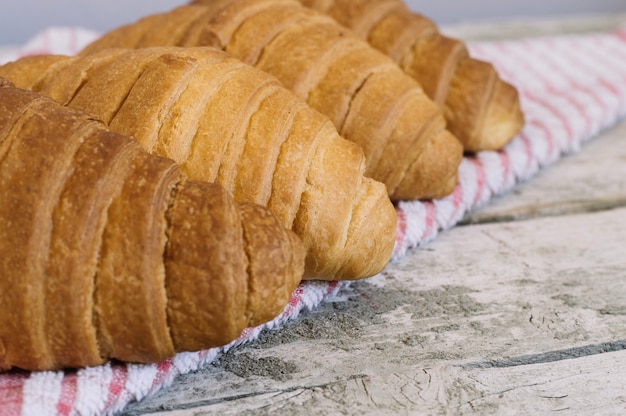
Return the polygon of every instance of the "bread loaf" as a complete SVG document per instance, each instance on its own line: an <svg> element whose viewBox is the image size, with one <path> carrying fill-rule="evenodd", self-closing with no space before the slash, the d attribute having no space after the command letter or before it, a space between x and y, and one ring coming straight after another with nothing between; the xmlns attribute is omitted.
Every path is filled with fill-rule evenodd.
<svg viewBox="0 0 626 416"><path fill-rule="evenodd" d="M285 229L266 208L247 203L236 203L221 186L186 179L172 160L148 154L133 139L111 132L85 114L64 107L43 96L17 88L0 77L0 256L0 369L48 370L98 365L111 359L135 362L157 362L182 351L191 351L224 345L239 336L244 328L266 322L281 312L301 278L304 267L304 247L295 234Z"/></svg>
<svg viewBox="0 0 626 416"><path fill-rule="evenodd" d="M330 118L341 136L362 146L367 160L366 175L385 184L392 200L438 198L450 194L457 183L458 166L462 156L462 146L454 136L446 130L444 117L440 108L428 98L417 82L407 75L390 59L327 16L304 7L295 0L220 0L180 7L167 13L148 16L133 24L109 32L80 52L84 56L111 47L137 48L168 45L191 46L217 45L232 56L273 75L312 107Z"/></svg>
<svg viewBox="0 0 626 416"><path fill-rule="evenodd" d="M424 16L409 10L402 0L299 0L302 4L328 14L397 62L405 72L417 80L429 96L444 109L449 129L463 143L465 151L497 150L502 148L520 131L524 121L517 91L514 87L502 80L492 65L473 58L469 55L466 45L459 40L442 35L433 21Z"/></svg>
<svg viewBox="0 0 626 416"><path fill-rule="evenodd" d="M274 77L244 64L215 48L192 48L163 47L132 50L108 49L98 53L70 58L31 56L0 67L0 76L18 80L22 88L30 88L47 95L64 105L84 111L102 121L114 131L133 137L149 152L172 158L191 179L218 183L232 193L236 201L256 203L270 208L285 227L294 231L302 238L307 251L305 277L319 279L356 279L373 275L383 269L391 256L395 239L396 214L384 185L364 176L365 162L362 150L355 144L341 138L330 121L283 87Z"/></svg>

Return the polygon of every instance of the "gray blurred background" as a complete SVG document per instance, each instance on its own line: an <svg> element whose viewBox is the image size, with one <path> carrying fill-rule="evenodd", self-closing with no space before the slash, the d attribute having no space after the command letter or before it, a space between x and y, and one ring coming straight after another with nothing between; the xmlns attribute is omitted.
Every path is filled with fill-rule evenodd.
<svg viewBox="0 0 626 416"><path fill-rule="evenodd" d="M126 23L132 22L146 14L168 10L176 6L187 3L187 0L108 0L104 1L86 0L2 0L0 11L0 45L15 45L24 43L39 31L47 27L56 26L79 26L100 31L104 31ZM410 7L432 18L440 24L448 24L479 20L521 18L537 16L546 17L561 15L571 16L590 13L601 14L622 13L626 12L626 0L438 0L434 1L414 0L407 0Z"/></svg>

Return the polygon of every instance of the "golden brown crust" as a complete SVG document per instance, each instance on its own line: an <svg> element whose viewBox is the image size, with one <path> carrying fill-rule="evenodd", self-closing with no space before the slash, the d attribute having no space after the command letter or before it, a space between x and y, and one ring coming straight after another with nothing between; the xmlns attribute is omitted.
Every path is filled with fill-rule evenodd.
<svg viewBox="0 0 626 416"><path fill-rule="evenodd" d="M296 3L289 3L281 4L280 2L268 3L261 9L254 1L240 4L249 6L236 15L237 21L241 21L237 29L229 38L228 42L224 44L224 50L247 64L257 66L261 55L265 53L265 49L277 36L290 27L298 27L322 24L328 20L326 16L320 15L313 21L309 12L301 7ZM217 37L221 32L219 26L208 25L207 29L215 32ZM307 38L307 44L313 39ZM236 6L228 9L237 10ZM258 8L255 12L250 11Z"/></svg>
<svg viewBox="0 0 626 416"><path fill-rule="evenodd" d="M274 216L257 204L241 203L237 205L241 214L241 221L249 264L248 269L248 286L247 320L249 325L256 326L269 321L282 312L293 291L300 282L300 278L287 282L283 281L278 277L283 275L302 276L304 269L305 250L302 244L293 233L287 231Z"/></svg>
<svg viewBox="0 0 626 416"><path fill-rule="evenodd" d="M132 170L125 180L120 194L113 201L107 213L107 223L103 234L98 271L96 276L95 307L100 347L103 355L133 362L156 362L172 356L175 352L169 332L166 310L168 299L165 288L165 276L164 253L167 240L166 235L167 223L165 215L170 203L171 191L180 180L180 172L174 162L168 159L156 157L138 149L137 156L130 161Z"/></svg>
<svg viewBox="0 0 626 416"><path fill-rule="evenodd" d="M48 68L37 82L33 90L50 97L56 101L63 105L69 104L76 94L84 85L89 78L91 70L95 67L100 66L117 58L123 52L120 50L109 49L90 56L82 61L80 66L73 65L75 58L67 57L65 61L60 61Z"/></svg>
<svg viewBox="0 0 626 416"><path fill-rule="evenodd" d="M422 90L408 89L406 93L402 93L402 83L391 85L380 81L379 87L388 85L388 90L397 89L399 98L388 110L389 119L388 124L392 126L388 141L379 156L376 165L372 167L376 177L382 178L388 189L389 195L395 195L395 190L402 185L405 180L411 182L421 173L427 175L435 175L439 173L456 173L462 156L462 148L454 143L441 143L436 147L428 147L426 144L432 137L445 131L445 120L435 104L431 101L426 99ZM448 187L440 187L439 182L429 182L415 188L420 190L425 199L433 192L437 192L442 195L448 195L452 189ZM413 173L408 169L420 159L420 171ZM432 171L431 160L440 162L440 171ZM406 131L413 131L412 135L406 134Z"/></svg>
<svg viewBox="0 0 626 416"><path fill-rule="evenodd" d="M124 180L129 171L132 158L138 151L137 145L124 137L99 129L87 139L75 155L73 174L69 177L52 218L54 225L46 269L47 281L45 293L47 316L46 337L55 361L55 368L89 366L100 364L105 360L100 351L93 310L94 305L95 280L102 241L102 236L107 219L107 211L113 197L119 194Z"/></svg>
<svg viewBox="0 0 626 416"><path fill-rule="evenodd" d="M346 137L346 126L348 114L351 108L352 102L356 94L365 83L369 77L378 72L394 67L393 63L385 59L379 54L372 54L370 49L364 42L345 49L334 56L335 60L327 65L327 74L309 94L307 101L313 108L324 109L324 114L329 117L338 128L339 133ZM362 118L361 123L369 123L368 119ZM352 68L346 72L345 68ZM369 128L376 128L376 125Z"/></svg>
<svg viewBox="0 0 626 416"><path fill-rule="evenodd" d="M318 84L319 78L325 74L323 70L328 59L324 59L328 51L333 51L336 44L342 41L343 36L349 36L347 31L337 26L334 22L324 19L306 19L298 24L288 24L264 49L261 57L255 66L277 77L289 89L301 98L306 99L313 88ZM311 76L311 73L317 73L319 76ZM297 55L297 60L291 57ZM317 69L321 66L322 70Z"/></svg>
<svg viewBox="0 0 626 416"><path fill-rule="evenodd" d="M368 163L366 174L386 184L391 196L421 149L430 149L416 144L425 136L429 136L435 120L441 120L436 129L445 129L440 110L421 91L415 81L401 72L387 57L374 52L348 32L337 25L305 10L289 5L268 10L248 18L232 36L233 42L243 30L260 27L261 33L271 27L275 36L262 49L262 54L255 66L278 77L283 84L307 101L314 108L327 114L339 128L344 137L362 146ZM412 199L429 195L434 185L429 183L427 189L413 188ZM457 145L448 150L457 153L452 157L444 158L446 162L459 161L461 153ZM251 35L245 37L247 44L259 45ZM409 105L403 97L407 91L414 96ZM446 165L449 172L457 170L457 165ZM436 192L440 194L452 189L448 186ZM296 51L297 59L290 58L291 51ZM441 154L447 150L439 148L434 151ZM297 25L293 16L299 16ZM382 168L377 167L382 160Z"/></svg>
<svg viewBox="0 0 626 416"><path fill-rule="evenodd" d="M396 62L400 62L415 45L433 37L437 34L437 27L433 21L422 16L418 16L408 13L404 4L395 0L386 0L387 8L386 14L371 15L363 14L357 9L353 10L354 14L353 19L357 22L364 20L370 21L368 31L359 32L362 38L366 39L371 45L391 58ZM338 20L343 21L341 9L334 12ZM359 0L364 6L374 3L369 0ZM421 65L428 66L429 60ZM361 26L360 22L355 24Z"/></svg>
<svg viewBox="0 0 626 416"><path fill-rule="evenodd" d="M124 103L132 87L142 74L148 65L161 55L163 51L155 51L151 49L142 49L136 54L121 53L110 60L106 60L92 66L81 87L67 105L73 108L77 108L90 114L97 115L98 119L109 125ZM85 58L81 58L75 64L77 69L81 67L84 59L89 60L89 55ZM55 82L64 83L60 79ZM66 72L62 71L60 77Z"/></svg>
<svg viewBox="0 0 626 416"><path fill-rule="evenodd" d="M14 62L10 62L3 65L2 75L1 76L11 80L14 85L20 88L29 89L33 89L41 75L51 66L61 61L65 61L67 58L62 55L34 55L21 58L21 62L28 62L28 65L20 64L16 65Z"/></svg>
<svg viewBox="0 0 626 416"><path fill-rule="evenodd" d="M192 5L186 7L204 7L207 12L205 21L199 20L200 27L195 25L189 31L196 34L189 37L185 46L193 46L206 45L203 43L188 43L192 40L204 41L210 40L224 48L231 42L231 38L246 20L258 13L277 4L290 2L290 0L243 0L235 4L230 0L212 0L208 2L193 2Z"/></svg>
<svg viewBox="0 0 626 416"><path fill-rule="evenodd" d="M329 17L304 7L294 0L222 0L218 1L196 1L192 7L206 6L207 13L190 24L188 34L182 37L185 46L201 45L204 40L216 39L225 51L277 77L280 82L319 111L330 117L338 130L348 139L365 146L366 156L375 155L371 167L378 163L376 157L385 148L390 148L387 143L396 139L382 135L385 131L392 135L392 130L383 122L386 109L381 110L382 117L377 117L379 125L370 120L371 113L361 114L357 110L371 107L353 103L357 90L363 86L365 81L382 67L394 67L395 73L388 76L405 76L390 58L375 50ZM408 137L397 139L411 143L415 138L412 132L425 130L416 120L409 129L396 129L394 135L399 136L408 131ZM357 128L358 135L352 133L344 128L346 121L352 111L352 119L365 120L368 128ZM374 25L374 9L390 14L393 9L393 3L385 2L379 8L375 7L369 12L368 26ZM427 194L418 188L413 188L411 199L425 198ZM418 24L411 27L411 33L428 31L429 25ZM149 36L142 37L146 45L155 45L163 43L157 35L148 43ZM376 180L383 181L390 189L398 185L385 182L385 178L374 176ZM448 176L453 177L458 167L450 165ZM408 171L402 167L393 176L401 176ZM403 32L399 37L391 37L395 40L404 39L410 36ZM419 85L411 79L412 85L407 88L419 90ZM459 159L455 156L444 159L448 161ZM171 11L179 16L180 10ZM389 99L394 98L391 93L387 93ZM384 94L380 87L378 95ZM429 101L427 97L422 95L423 100ZM458 151L455 146L451 151Z"/></svg>
<svg viewBox="0 0 626 416"><path fill-rule="evenodd" d="M209 135L205 135L207 124L201 124L206 113L206 109L216 90L228 73L233 71L235 67L230 59L220 51L214 50L216 57L206 56L211 59L212 65L198 64L196 69L186 88L171 106L166 114L161 114L161 126L158 131L158 139L154 149L154 153L172 158L179 164L185 163L190 157L192 145L199 142L207 144L216 142ZM205 176L199 173L198 178L215 177L216 173ZM216 77L215 73L222 73L221 77ZM183 169L188 173L189 169ZM198 88L199 84L203 88Z"/></svg>
<svg viewBox="0 0 626 416"><path fill-rule="evenodd" d="M477 135L481 150L500 150L509 140L508 138L514 135L521 130L524 124L524 116L521 109L518 90L511 85L499 79L494 88L492 98L489 103L482 128Z"/></svg>
<svg viewBox="0 0 626 416"><path fill-rule="evenodd" d="M456 71L457 75L450 84L446 102L445 114L451 130L464 130L464 148L474 151L481 145L476 141L485 119L488 105L498 79L498 75L491 64L473 59L466 59L461 61ZM456 110L461 108L465 110L461 112Z"/></svg>
<svg viewBox="0 0 626 416"><path fill-rule="evenodd" d="M307 206L302 202L302 194L305 188L308 172L311 168L313 156L324 137L336 133L331 123L320 114L312 111L301 100L292 100L292 108L294 115L289 136L281 146L280 151L272 179L272 193L267 205L277 216L287 228L292 229L295 220L300 210L308 210ZM326 236L307 233L298 235L304 239L308 251L315 245L318 239L322 239ZM330 193L326 193L324 200L327 200Z"/></svg>
<svg viewBox="0 0 626 416"><path fill-rule="evenodd" d="M237 200L252 202L266 206L272 194L272 181L282 146L289 137L298 107L303 104L285 89L275 86L265 100L261 103L257 112L251 116L242 154L237 163L235 171L236 175L233 190L233 194ZM274 123L268 123L267 120L274 120Z"/></svg>
<svg viewBox="0 0 626 416"><path fill-rule="evenodd" d="M363 188L362 151L354 146L338 146L332 143L341 139L330 121L280 85L275 77L246 65L213 48L186 48L167 47L125 51L116 59L94 66L94 59L89 60L89 77L71 101L70 106L84 107L100 120L112 120L111 127L121 133L133 135L147 148L155 153L174 158L188 177L193 180L216 181L234 195L235 200L266 204L285 227L293 228L299 215L298 233L306 242L308 261L307 276L326 279L344 278L332 272L343 268L344 245L358 246L357 242L346 241L346 230L351 220L353 203L344 195L356 195ZM359 265L350 266L352 270L380 271L391 255L392 246L385 246L388 251ZM388 221L371 225L361 220L361 226L370 227L369 234L395 235L395 229ZM326 152L320 146L333 147L338 160L352 161L337 163L330 158L313 163L315 154ZM302 198L309 187L307 179L316 177L315 198ZM101 101L95 98L98 90L113 82ZM382 216L393 212L393 206L387 198L386 207L380 207ZM70 65L75 71L81 64L82 56ZM369 187L372 192L385 192L385 187ZM153 91L155 85L160 85L158 94Z"/></svg>
<svg viewBox="0 0 626 416"><path fill-rule="evenodd" d="M524 123L518 97L509 90L513 88L501 80L491 65L482 63L469 57L466 46L460 41L442 36L435 24L424 16L411 12L401 0L308 0L300 0L300 2L328 14L344 25L350 28L376 48L389 56L421 84L428 95L444 109L450 130L463 143L465 151L495 150L500 149L518 133ZM385 8L384 12L372 13L378 8Z"/></svg>
<svg viewBox="0 0 626 416"><path fill-rule="evenodd" d="M237 169L246 145L248 138L251 119L255 113L260 112L261 103L280 87L279 83L272 77L246 77L239 78L237 87L225 89L221 95L220 100L223 104L226 99L230 104L207 109L207 111L219 111L223 112L232 106L232 112L235 116L232 125L232 133L229 139L218 171L217 182L233 192L237 189L235 185L237 176ZM265 144L259 143L259 147L252 149L248 148L248 153L262 152ZM234 194L236 199L241 201L247 193L240 194ZM246 185L255 187L250 183Z"/></svg>
<svg viewBox="0 0 626 416"><path fill-rule="evenodd" d="M440 118L439 110L423 93L419 88L414 88L414 81L403 73L396 67L391 67L373 74L368 78L353 99L342 132L345 137L354 141L362 146L367 159L366 175L380 180L385 183L390 193L397 187L407 167L417 156L414 152L420 149L415 147L426 136L431 125ZM451 170L456 170L458 165L447 167ZM442 121L438 128L442 129L446 126ZM450 149L440 149L444 153ZM366 139L357 141L357 138Z"/></svg>
<svg viewBox="0 0 626 416"><path fill-rule="evenodd" d="M11 142L6 141L6 136L17 120L23 115L25 107L32 105L33 101L41 99L40 95L24 90L18 90L12 82L0 75L0 90L2 93L2 100L0 100L0 160L2 159ZM0 68L0 73L2 72Z"/></svg>
<svg viewBox="0 0 626 416"><path fill-rule="evenodd" d="M180 160L183 169L192 179L213 182L217 181L219 169L229 141L237 126L238 105L241 102L232 100L233 96L238 91L237 86L242 75L246 70L243 64L239 65L229 60L217 70L220 75L215 75L216 68L211 68L209 77L203 87L207 94L207 99L199 123L197 131L185 155ZM246 91L239 90L239 96L245 96ZM228 95L223 92L233 89Z"/></svg>
<svg viewBox="0 0 626 416"><path fill-rule="evenodd" d="M247 273L248 259L240 249L244 243L240 214L224 189L216 185L200 182L182 182L177 189L175 201L169 211L170 232L166 256L166 285L168 296L168 319L175 348L180 351L190 351L223 345L237 337L246 326L246 302L240 301L247 299ZM213 325L212 322L221 322L220 326Z"/></svg>
<svg viewBox="0 0 626 416"><path fill-rule="evenodd" d="M198 68L197 60L191 56L182 56L164 52L150 61L136 80L129 92L108 125L113 130L122 132L138 141L148 152L153 152L158 143L163 121L188 85ZM74 105L79 105L76 101Z"/></svg>
<svg viewBox="0 0 626 416"><path fill-rule="evenodd" d="M362 151L357 145L343 140L337 134L324 136L312 158L302 198L302 206L306 206L307 210L300 210L294 222L294 230L301 235L305 229L308 234L325 236L324 241L318 241L314 247L316 255L307 258L307 269L321 275L336 275L343 261L343 250L347 242L349 224L356 196L361 187L365 165L365 159ZM334 198L321 198L324 192L329 192Z"/></svg>
<svg viewBox="0 0 626 416"><path fill-rule="evenodd" d="M50 370L100 364L112 358L136 362L155 362L171 356L176 352L201 349L225 344L236 338L246 326L271 320L286 304L304 269L304 248L301 242L262 206L239 206L221 186L182 180L179 168L172 160L150 155L131 139L108 131L85 115L60 106L51 100L18 88L0 78L0 107L15 109L0 117L0 142L7 145L4 157L0 161L0 187L4 196L0 202L0 250L2 254L0 288L0 369L15 367L31 370ZM248 300L248 285L254 289L253 297Z"/></svg>
<svg viewBox="0 0 626 416"><path fill-rule="evenodd" d="M397 8L397 3L393 0L379 0L375 2L360 0L353 0L348 2L336 3L332 0L299 0L303 5L329 15L336 20L341 20L343 25L351 29L357 36L366 37L381 18L387 15Z"/></svg>
<svg viewBox="0 0 626 416"><path fill-rule="evenodd" d="M398 60L405 72L419 81L428 95L440 106L444 106L449 93L450 84L453 82L459 63L469 56L463 43L454 39L442 36L432 35L415 43L411 50L402 55ZM430 59L422 59L425 55Z"/></svg>
<svg viewBox="0 0 626 416"><path fill-rule="evenodd" d="M0 88L7 88L8 91L9 88L7 87L13 87L15 86L14 83L13 83L7 79L2 77L0 77ZM4 90L2 91L6 91L7 90Z"/></svg>
<svg viewBox="0 0 626 416"><path fill-rule="evenodd" d="M384 269L387 263L385 259L389 251L393 249L395 242L395 234L379 232L391 228L396 229L397 219L395 209L389 206L385 193L384 185L369 178L364 178L362 185L356 196L347 236L347 242L343 252L343 263L338 273L346 279L359 279L362 275L371 276Z"/></svg>
<svg viewBox="0 0 626 416"><path fill-rule="evenodd" d="M48 256L53 225L50 219L58 202L65 182L72 172L72 160L85 135L94 126L81 123L86 118L69 112L48 100L34 100L31 105L24 108L22 115L7 134L3 142L10 145L0 164L0 187L3 197L0 206L0 251L4 259L0 264L0 310L6 312L0 314L0 336L6 350L5 360L26 369L54 366L54 358L45 337L46 319L45 296L45 270ZM54 138L44 140L49 134Z"/></svg>
<svg viewBox="0 0 626 416"><path fill-rule="evenodd" d="M452 135L446 129L437 133L424 142L426 149L421 153L419 158L409 168L404 180L394 191L394 198L401 200L407 200L412 193L415 187L427 190L425 198L432 199L437 199L442 198L450 194L456 187L458 180L458 171L450 172L448 166L455 163L460 163L463 153L461 143ZM453 149L456 148L457 152L439 152L439 149ZM429 167L425 170L422 168L423 164Z"/></svg>

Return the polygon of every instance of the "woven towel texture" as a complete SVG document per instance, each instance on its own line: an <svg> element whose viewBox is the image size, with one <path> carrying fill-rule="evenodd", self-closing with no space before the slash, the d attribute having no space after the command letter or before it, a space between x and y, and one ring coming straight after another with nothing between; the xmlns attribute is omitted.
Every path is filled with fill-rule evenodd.
<svg viewBox="0 0 626 416"><path fill-rule="evenodd" d="M585 142L626 115L626 30L614 32L527 39L504 42L470 44L470 50L474 56L494 63L504 78L519 88L526 120L524 130L501 152L483 152L471 157L465 157L460 168L460 183L449 197L433 201L407 201L397 204L398 224L394 261L400 261L409 250L432 240L443 230L451 228L468 212L486 203L495 195L504 193L568 153L578 151ZM195 353L184 353L162 363L151 365L107 365L70 372L11 372L0 374L0 415L90 415L113 414L122 410L132 401L139 400L167 385L177 376L201 368L232 347L256 339L261 331L276 329L298 316L303 309L313 309L345 286L336 282L306 282L295 291L288 306L278 318L263 326L246 330L239 339L227 346ZM87 30L70 28L54 28L45 31L22 48L0 52L0 63L28 54L41 53L73 54L96 37L96 33Z"/></svg>

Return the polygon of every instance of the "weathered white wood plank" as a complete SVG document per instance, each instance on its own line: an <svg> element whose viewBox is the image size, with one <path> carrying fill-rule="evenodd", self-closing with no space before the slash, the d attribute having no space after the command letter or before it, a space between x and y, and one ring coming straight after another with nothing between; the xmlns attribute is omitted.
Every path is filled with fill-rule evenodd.
<svg viewBox="0 0 626 416"><path fill-rule="evenodd" d="M230 415L241 414L310 414L329 415L352 414L525 414L532 415L556 412L560 414L623 414L626 410L626 378L623 373L626 363L626 350L612 353L582 357L576 359L530 365L523 365L502 369L490 368L486 369L454 366L408 368L396 373L381 373L368 376L359 376L321 386L310 386L237 398L235 402L199 403L194 409L182 409L166 412L170 416L177 416L211 414Z"/></svg>
<svg viewBox="0 0 626 416"><path fill-rule="evenodd" d="M257 343L231 351L213 367L181 378L175 385L143 403L129 407L129 414L176 411L171 414L198 414L196 410L226 414L245 414L245 410L286 414L298 409L300 414L397 413L425 408L441 410L442 390L450 403L472 403L483 394L478 382L465 386L458 384L457 378L464 380L484 371L475 364L526 356L544 356L548 352L574 348L582 355L594 353L595 345L604 343L606 349L620 350L626 347L626 244L626 208L595 213L460 227L445 233L428 247L414 252L375 278L355 284L338 298L279 331L265 334ZM448 372L453 367L455 378L444 373L437 385L418 386L434 377L429 367ZM520 389L520 402L509 404L513 408L534 396L523 396ZM492 373L509 371L507 367L494 367Z"/></svg>
<svg viewBox="0 0 626 416"><path fill-rule="evenodd" d="M575 359L529 365L521 365L501 369L497 368L475 369L471 368L457 369L451 373L457 378L457 383L466 385L468 400L451 404L457 406L461 414L479 413L518 414L544 414L555 412L562 414L624 414L626 410L626 378L623 373L626 368L626 350L612 353L593 355Z"/></svg>

